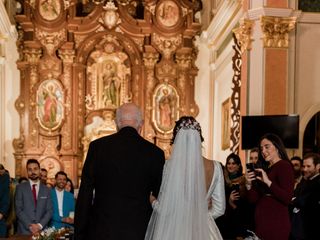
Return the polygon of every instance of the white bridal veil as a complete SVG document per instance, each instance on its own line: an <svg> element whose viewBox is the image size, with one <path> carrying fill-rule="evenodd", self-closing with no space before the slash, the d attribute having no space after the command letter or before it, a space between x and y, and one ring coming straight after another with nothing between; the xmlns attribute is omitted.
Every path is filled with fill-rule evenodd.
<svg viewBox="0 0 320 240"><path fill-rule="evenodd" d="M209 239L208 215L208 206L206 198L205 179L203 161L201 150L201 140L198 130L181 128L177 134L174 143L171 157L165 164L161 188L158 198L158 202L155 207L149 223L146 235L145 240L205 240Z"/></svg>

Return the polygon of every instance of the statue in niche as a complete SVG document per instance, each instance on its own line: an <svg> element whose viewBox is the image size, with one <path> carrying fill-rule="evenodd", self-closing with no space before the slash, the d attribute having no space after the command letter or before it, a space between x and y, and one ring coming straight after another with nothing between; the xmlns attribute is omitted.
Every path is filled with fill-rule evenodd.
<svg viewBox="0 0 320 240"><path fill-rule="evenodd" d="M106 63L105 73L103 76L103 100L104 104L106 107L111 106L119 106L119 97L121 81L119 77L116 76L116 64L111 61L110 61Z"/></svg>
<svg viewBox="0 0 320 240"><path fill-rule="evenodd" d="M100 47L90 54L87 71L88 79L91 83L91 86L86 95L87 102L86 107L91 110L96 109L103 109L105 108L114 109L123 103L129 101L131 93L129 91L130 88L129 81L131 74L131 68L126 66L125 62L128 58L127 54L118 51L114 53L114 46L110 43L105 43L104 48Z"/></svg>

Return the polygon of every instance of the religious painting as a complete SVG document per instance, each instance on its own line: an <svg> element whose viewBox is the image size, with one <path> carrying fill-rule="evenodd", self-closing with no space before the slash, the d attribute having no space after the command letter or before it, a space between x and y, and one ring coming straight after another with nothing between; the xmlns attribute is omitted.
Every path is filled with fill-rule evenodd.
<svg viewBox="0 0 320 240"><path fill-rule="evenodd" d="M50 79L42 82L39 86L37 93L37 116L40 126L45 129L52 131L56 129L60 126L63 119L64 113L64 108L63 104L64 100L64 96L62 88L59 81L54 79Z"/></svg>
<svg viewBox="0 0 320 240"><path fill-rule="evenodd" d="M42 18L49 21L54 20L58 17L61 11L61 4L60 0L39 0L39 12Z"/></svg>
<svg viewBox="0 0 320 240"><path fill-rule="evenodd" d="M166 27L171 27L178 23L179 17L179 8L175 1L168 0L166 1L161 2L156 10L156 15L157 21L161 24Z"/></svg>
<svg viewBox="0 0 320 240"><path fill-rule="evenodd" d="M222 103L221 118L222 127L221 130L222 131L221 136L221 142L222 150L224 150L230 147L231 126L231 112L230 114L231 108L231 102L229 97L227 100L226 100Z"/></svg>
<svg viewBox="0 0 320 240"><path fill-rule="evenodd" d="M154 102L153 121L156 127L160 132L164 133L168 133L172 131L176 120L178 119L178 95L176 89L172 86L168 84L160 84L155 91L154 98Z"/></svg>

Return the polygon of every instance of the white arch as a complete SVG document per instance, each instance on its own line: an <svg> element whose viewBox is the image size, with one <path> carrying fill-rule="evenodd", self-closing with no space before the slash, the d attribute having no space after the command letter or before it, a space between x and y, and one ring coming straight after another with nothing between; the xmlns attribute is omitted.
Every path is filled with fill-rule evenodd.
<svg viewBox="0 0 320 240"><path fill-rule="evenodd" d="M304 130L305 132L306 127L310 120L316 113L320 112L320 103L318 103L313 105L300 117L299 136L299 146L298 155L301 156L302 156L303 144Z"/></svg>

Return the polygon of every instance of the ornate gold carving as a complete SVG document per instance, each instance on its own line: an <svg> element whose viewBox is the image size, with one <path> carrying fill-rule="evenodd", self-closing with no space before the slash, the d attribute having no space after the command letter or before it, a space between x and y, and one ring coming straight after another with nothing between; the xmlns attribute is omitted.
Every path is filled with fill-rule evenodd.
<svg viewBox="0 0 320 240"><path fill-rule="evenodd" d="M170 38L164 37L159 35L155 33L153 33L152 36L152 40L153 42L161 52L162 52L165 59L170 59L174 51L180 46L182 42L182 38L181 34L178 35Z"/></svg>
<svg viewBox="0 0 320 240"><path fill-rule="evenodd" d="M118 9L112 1L108 1L103 8L105 10L103 18L103 22L101 22L106 28L111 29L115 27L121 23L121 19L119 18L119 14L117 13L117 9Z"/></svg>
<svg viewBox="0 0 320 240"><path fill-rule="evenodd" d="M93 118L93 122L86 126L85 127L85 134L81 141L83 145L84 158L82 159L85 159L89 146L90 142L101 137L106 136L112 134L116 132L115 116L114 110L107 110L102 112L102 114L103 118L99 117L95 117Z"/></svg>
<svg viewBox="0 0 320 240"><path fill-rule="evenodd" d="M75 48L78 48L80 45L84 40L87 36L88 35L85 35L75 34Z"/></svg>
<svg viewBox="0 0 320 240"><path fill-rule="evenodd" d="M176 54L176 61L179 67L184 68L190 68L191 66L192 60L192 56L189 54Z"/></svg>
<svg viewBox="0 0 320 240"><path fill-rule="evenodd" d="M241 19L240 22L240 26L232 31L234 32L234 33L237 40L238 41L241 48L241 53L243 53L247 50L251 50L251 44L253 40L251 37L252 35L252 28L254 23L252 20L246 19Z"/></svg>
<svg viewBox="0 0 320 240"><path fill-rule="evenodd" d="M61 31L50 33L51 32L47 32L38 28L36 28L35 31L35 36L46 49L48 54L52 56L54 55L54 52L57 47L64 41L66 41L66 30L64 29L59 30Z"/></svg>
<svg viewBox="0 0 320 240"><path fill-rule="evenodd" d="M264 47L269 48L288 48L289 42L289 32L294 29L296 21L296 17L281 17L265 16L261 16L260 20L261 22L261 26L263 34L263 43Z"/></svg>
<svg viewBox="0 0 320 240"><path fill-rule="evenodd" d="M74 61L75 54L75 50L71 49L72 50L69 50L65 49L67 50L59 50L59 55L65 64L66 63L73 63Z"/></svg>
<svg viewBox="0 0 320 240"><path fill-rule="evenodd" d="M159 54L157 53L143 53L143 57L144 65L148 68L149 68L153 69L155 65L159 58Z"/></svg>
<svg viewBox="0 0 320 240"><path fill-rule="evenodd" d="M25 58L26 61L32 64L36 64L38 63L41 56L42 56L42 52L41 49L27 48L23 50L23 51Z"/></svg>

